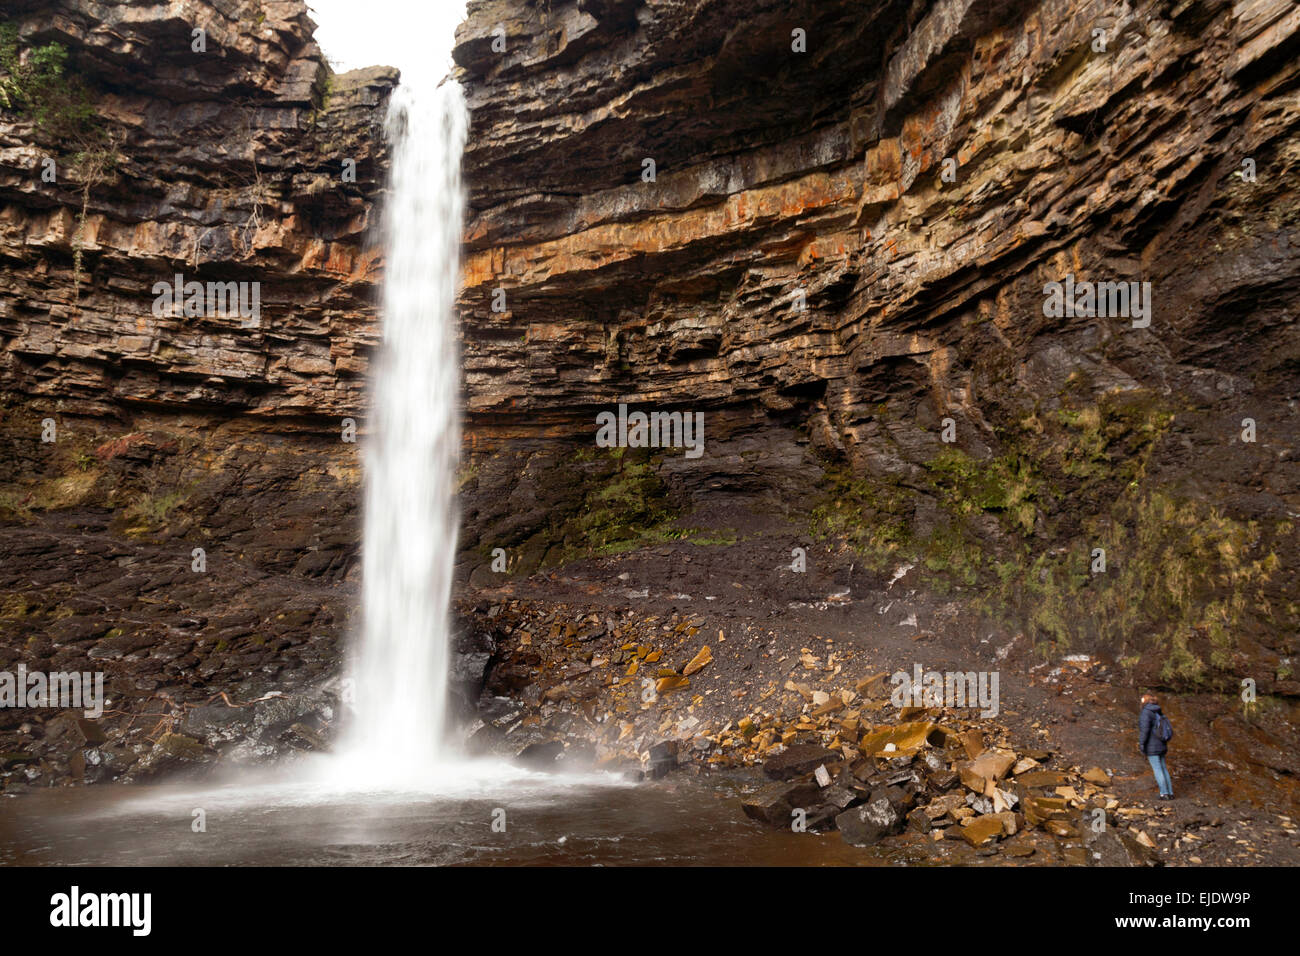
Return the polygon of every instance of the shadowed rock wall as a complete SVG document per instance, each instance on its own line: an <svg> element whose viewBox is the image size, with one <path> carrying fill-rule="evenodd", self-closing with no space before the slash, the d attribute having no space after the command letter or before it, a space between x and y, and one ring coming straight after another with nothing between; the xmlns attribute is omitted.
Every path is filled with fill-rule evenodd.
<svg viewBox="0 0 1300 956"><path fill-rule="evenodd" d="M1122 657L1158 646L1165 679L1192 678L1251 659L1293 692L1289 661L1300 611L1290 574L1297 552L1300 230L1294 181L1300 158L1300 16L1288 2L816 2L706 0L521 3L473 0L454 53L473 114L465 167L471 200L462 301L470 462L465 485L466 536L482 581L489 547L512 549L524 571L582 547L642 534L654 516L592 529L577 521L615 466L587 461L598 413L617 404L705 411L707 453L697 461L653 450L645 464L665 507L701 524L726 500L789 511L883 569L907 559L1022 622L1043 646L1105 647ZM1150 325L1124 317L1045 315L1045 287L1070 275L1081 282L1150 282ZM1094 572L1095 548L1106 550L1107 572Z"/></svg>

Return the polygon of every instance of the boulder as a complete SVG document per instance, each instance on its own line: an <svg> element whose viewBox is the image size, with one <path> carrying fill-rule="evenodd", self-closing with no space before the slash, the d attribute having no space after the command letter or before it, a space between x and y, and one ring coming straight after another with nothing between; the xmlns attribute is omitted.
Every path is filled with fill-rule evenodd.
<svg viewBox="0 0 1300 956"><path fill-rule="evenodd" d="M966 805L964 796L958 792L953 794L946 794L931 801L923 809L932 820L945 816L959 808Z"/></svg>
<svg viewBox="0 0 1300 956"><path fill-rule="evenodd" d="M516 756L516 761L524 765L540 769L551 769L563 751L563 743L557 740L532 743L524 747Z"/></svg>
<svg viewBox="0 0 1300 956"><path fill-rule="evenodd" d="M840 810L846 809L854 803L861 801L862 797L858 792L839 784L835 784L822 790L821 798L829 804L836 806Z"/></svg>
<svg viewBox="0 0 1300 956"><path fill-rule="evenodd" d="M663 777L677 767L678 763L679 742L675 739L668 739L655 744L649 750L649 760L648 773L651 778L656 779Z"/></svg>
<svg viewBox="0 0 1300 956"><path fill-rule="evenodd" d="M913 788L904 786L890 786L871 792L871 801L884 797L900 814L904 814L911 810L916 801L916 793Z"/></svg>
<svg viewBox="0 0 1300 956"><path fill-rule="evenodd" d="M167 731L157 741L150 752L142 758L134 768L133 775L137 779L156 775L166 772L174 772L186 766L194 766L204 763L208 755L202 743L192 737Z"/></svg>
<svg viewBox="0 0 1300 956"><path fill-rule="evenodd" d="M812 808L822 805L819 790L813 783L801 781L769 784L742 800L742 809L747 816L774 826L788 827L792 819L792 811L796 808Z"/></svg>
<svg viewBox="0 0 1300 956"><path fill-rule="evenodd" d="M709 646L705 645L683 669L682 674L688 677L700 671L703 667L712 662L711 652Z"/></svg>
<svg viewBox="0 0 1300 956"><path fill-rule="evenodd" d="M1094 767L1083 773L1082 777L1086 781L1100 787L1109 787L1111 784L1111 777L1102 768Z"/></svg>
<svg viewBox="0 0 1300 956"><path fill-rule="evenodd" d="M895 807L884 796L874 798L867 803L847 810L837 816L835 821L843 839L850 844L860 846L873 846L886 837L902 829L903 818Z"/></svg>
<svg viewBox="0 0 1300 956"><path fill-rule="evenodd" d="M950 770L946 770L930 774L927 779L931 787L941 791L950 789L959 781L960 777L958 773Z"/></svg>
<svg viewBox="0 0 1300 956"><path fill-rule="evenodd" d="M818 767L824 764L839 763L842 759L840 754L818 745L808 744L794 744L787 747L784 752L766 759L763 769L768 776L778 780L788 780L815 772Z"/></svg>
<svg viewBox="0 0 1300 956"><path fill-rule="evenodd" d="M974 847L981 846L997 840L1004 834L1004 822L996 815L987 815L973 818L959 830L961 836L969 844Z"/></svg>
<svg viewBox="0 0 1300 956"><path fill-rule="evenodd" d="M1016 782L1026 787L1035 788L1055 787L1069 783L1070 775L1059 771L1041 770L1034 770L1022 774L1016 777Z"/></svg>
<svg viewBox="0 0 1300 956"><path fill-rule="evenodd" d="M1116 827L1109 827L1089 842L1088 847L1091 865L1110 867L1143 867L1156 865L1159 861L1158 854L1152 849L1142 844L1129 831Z"/></svg>
<svg viewBox="0 0 1300 956"><path fill-rule="evenodd" d="M1065 820L1068 816L1066 801L1060 798L1039 797L1030 795L1026 795L1022 800L1022 810L1029 826L1041 826L1051 820Z"/></svg>
<svg viewBox="0 0 1300 956"><path fill-rule="evenodd" d="M859 748L864 755L885 757L914 753L929 744L941 748L953 732L938 724L930 721L913 721L871 731L861 738Z"/></svg>
<svg viewBox="0 0 1300 956"><path fill-rule="evenodd" d="M1002 779L1016 762L1015 754L1005 751L989 750L970 761L958 764L957 768L961 776L963 784L979 793L986 793L987 785Z"/></svg>
<svg viewBox="0 0 1300 956"><path fill-rule="evenodd" d="M843 811L840 807L827 803L808 810L804 821L806 829L816 831L822 831L834 828L836 818Z"/></svg>
<svg viewBox="0 0 1300 956"><path fill-rule="evenodd" d="M1053 819L1043 822L1043 829L1055 836L1062 838L1074 838L1079 836L1078 830L1070 821L1062 819Z"/></svg>
<svg viewBox="0 0 1300 956"><path fill-rule="evenodd" d="M938 753L931 751L926 751L921 756L921 761L930 772L935 773L947 772L949 769L946 761Z"/></svg>
<svg viewBox="0 0 1300 956"><path fill-rule="evenodd" d="M492 724L479 721L476 726L471 729L466 739L465 746L467 753L476 756L481 756L496 753L505 743L505 732Z"/></svg>
<svg viewBox="0 0 1300 956"><path fill-rule="evenodd" d="M63 713L45 723L45 733L46 739L58 746L83 747L95 747L108 741L104 731L96 722L78 715Z"/></svg>
<svg viewBox="0 0 1300 956"><path fill-rule="evenodd" d="M979 756L984 750L982 734L979 730L970 730L960 735L959 739L969 759L973 760Z"/></svg>

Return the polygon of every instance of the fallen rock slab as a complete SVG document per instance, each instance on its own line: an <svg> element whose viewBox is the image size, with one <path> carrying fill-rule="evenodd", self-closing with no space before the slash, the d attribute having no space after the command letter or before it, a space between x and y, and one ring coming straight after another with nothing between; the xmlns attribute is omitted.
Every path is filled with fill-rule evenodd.
<svg viewBox="0 0 1300 956"><path fill-rule="evenodd" d="M1004 832L1004 822L996 815L988 815L974 818L960 828L960 835L973 847L980 846L993 842L1000 838Z"/></svg>
<svg viewBox="0 0 1300 956"><path fill-rule="evenodd" d="M820 804L819 788L814 784L807 782L769 784L742 800L742 810L749 817L774 826L784 827L790 825L793 810L797 808L810 808Z"/></svg>
<svg viewBox="0 0 1300 956"><path fill-rule="evenodd" d="M838 815L835 819L836 825L845 841L855 846L872 846L902 829L903 819L895 807L882 795L865 804L850 809Z"/></svg>
<svg viewBox="0 0 1300 956"><path fill-rule="evenodd" d="M792 744L784 752L768 758L763 765L764 772L770 777L779 780L787 780L813 773L823 764L839 764L842 759L841 754L816 744Z"/></svg>

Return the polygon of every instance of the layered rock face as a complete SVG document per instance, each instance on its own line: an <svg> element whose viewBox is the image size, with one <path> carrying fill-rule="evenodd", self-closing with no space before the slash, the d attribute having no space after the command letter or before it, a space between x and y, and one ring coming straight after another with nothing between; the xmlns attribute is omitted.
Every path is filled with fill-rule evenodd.
<svg viewBox="0 0 1300 956"><path fill-rule="evenodd" d="M53 726L41 730L42 710L0 709L0 750L27 760L5 783L136 778L211 755L193 742L241 739L256 755L315 744L336 700L261 698L317 684L338 671L357 593L360 463L354 432L364 427L362 396L368 357L378 340L375 290L380 266L374 231L387 162L383 123L397 72L387 67L334 75L311 37L314 27L302 2L182 2L148 5L61 1L8 3L1 16L25 55L55 43L67 51L65 74L25 101L11 94L0 111L0 597L0 670L104 672L109 703L97 734L111 739L86 766ZM158 305L158 284L173 285L230 283L228 301L192 314ZM90 105L90 114L56 126L39 109L44 103Z"/></svg>
<svg viewBox="0 0 1300 956"><path fill-rule="evenodd" d="M62 43L70 52L71 72L89 84L115 158L87 191L74 162L22 121L8 123L0 163L6 207L4 304L6 385L27 395L56 397L65 409L106 413L124 406L186 407L272 416L357 414L366 354L376 339L372 294L377 252L365 242L384 163L383 104L397 76L391 69L332 76L311 37L313 27L303 3L187 3L158 8L64 2L21 5L12 16L26 44ZM261 281L261 322L253 328L222 317L155 316L153 284L177 275L202 282ZM46 156L63 161L57 183L42 180ZM206 30L203 51L192 49L198 29ZM78 283L71 267L78 251L83 275ZM344 177L344 162L355 164L355 176Z"/></svg>
<svg viewBox="0 0 1300 956"><path fill-rule="evenodd" d="M621 479L599 453L592 455L598 413L623 402L644 410L702 411L706 416L705 455L689 461L680 451L650 450L640 490L706 525L723 501L812 516L813 529L849 542L867 563L883 569L911 560L1020 621L1043 648L1104 648L1120 657L1154 653L1163 680L1243 671L1284 692L1299 690L1289 666L1300 605L1288 570L1299 557L1300 210L1293 185L1300 160L1300 14L1281 0L1106 3L1098 0L1032 2L471 1L455 53L473 122L465 163L471 205L462 293L471 471L466 479L466 535L485 561L488 547L507 547L525 570L583 547L643 533L580 519ZM1102 287L1102 310L1064 311L1050 284L1126 283Z"/></svg>
<svg viewBox="0 0 1300 956"><path fill-rule="evenodd" d="M334 556L316 565L340 571L355 555L356 444L344 440L344 419L361 420L366 358L378 339L374 289L379 272L372 228L387 159L382 123L397 71L383 68L334 76L312 38L313 26L302 3L178 3L153 7L68 2L12 4L6 15L25 48L57 43L68 51L67 75L82 85L97 117L66 135L43 129L32 109L7 110L0 128L0 258L0 384L10 401L2 428L12 447L0 469L11 513L54 503L126 507L139 489L185 504L187 530L203 529L233 548L268 550L268 567L294 567L306 550L333 549ZM159 303L158 284L228 289L228 299L194 314ZM32 484L63 475L77 457L84 463L74 496ZM97 466L142 443L151 451L124 475ZM296 487L314 499L304 513Z"/></svg>

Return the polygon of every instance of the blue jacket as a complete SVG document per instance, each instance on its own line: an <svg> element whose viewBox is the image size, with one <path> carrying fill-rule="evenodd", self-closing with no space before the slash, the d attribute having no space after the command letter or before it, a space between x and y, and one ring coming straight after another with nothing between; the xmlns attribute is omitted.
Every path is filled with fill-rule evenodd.
<svg viewBox="0 0 1300 956"><path fill-rule="evenodd" d="M1143 706L1140 714L1139 727L1139 740L1141 752L1145 755L1164 755L1167 751L1167 744L1159 736L1157 717L1163 713L1157 703L1148 703Z"/></svg>

